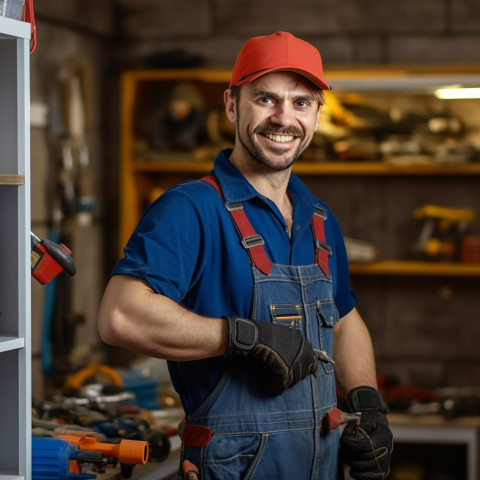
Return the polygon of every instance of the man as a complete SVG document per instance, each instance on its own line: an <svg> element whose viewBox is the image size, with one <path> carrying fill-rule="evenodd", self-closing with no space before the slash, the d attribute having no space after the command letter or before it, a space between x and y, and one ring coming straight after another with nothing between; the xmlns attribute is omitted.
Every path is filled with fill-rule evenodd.
<svg viewBox="0 0 480 480"><path fill-rule="evenodd" d="M305 187L291 171L294 162L308 146L318 125L323 97L322 91L330 88L324 79L320 53L311 45L285 32L253 38L245 43L234 66L231 82L224 95L227 118L236 125L235 147L218 153L211 175L199 181L186 182L169 190L150 206L131 237L107 287L98 316L99 330L103 340L141 353L169 360L170 375L186 411L186 424L182 436L182 462L189 461L204 479L337 479L339 442L338 431L327 429L327 412L336 406L336 382L345 393L346 409L361 413L360 425L346 425L340 442L344 460L350 467L350 475L357 479L382 479L388 475L392 442L383 402L377 391L374 357L369 333L355 306L355 297L349 286L348 264L341 231L331 211Z"/></svg>

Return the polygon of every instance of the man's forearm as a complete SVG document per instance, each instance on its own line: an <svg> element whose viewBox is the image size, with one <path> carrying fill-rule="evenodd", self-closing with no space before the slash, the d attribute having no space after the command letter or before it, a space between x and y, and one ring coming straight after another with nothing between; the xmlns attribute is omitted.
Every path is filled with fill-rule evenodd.
<svg viewBox="0 0 480 480"><path fill-rule="evenodd" d="M337 382L340 387L345 393L354 388L360 386L371 386L377 389L376 370L373 348L371 338L367 328L357 310L354 309L340 320L334 327L334 357L336 368L336 376Z"/></svg>

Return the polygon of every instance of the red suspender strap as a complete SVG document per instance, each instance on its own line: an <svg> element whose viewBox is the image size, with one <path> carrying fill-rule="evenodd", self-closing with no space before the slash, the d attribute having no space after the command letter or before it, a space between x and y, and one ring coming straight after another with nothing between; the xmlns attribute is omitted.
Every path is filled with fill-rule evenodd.
<svg viewBox="0 0 480 480"><path fill-rule="evenodd" d="M218 180L215 176L206 176L201 179L214 187L221 197L226 209L228 210L242 238L241 242L243 246L247 251L253 264L263 273L267 276L270 272L273 265L267 256L264 247L264 241L262 237L256 233L246 215L241 202L237 202L229 204L226 203Z"/></svg>
<svg viewBox="0 0 480 480"><path fill-rule="evenodd" d="M312 219L312 228L315 245L315 261L326 276L329 272L328 259L331 254L331 248L327 245L325 236L324 221L327 215L325 210L318 206L315 206L315 210Z"/></svg>
<svg viewBox="0 0 480 480"><path fill-rule="evenodd" d="M202 178L200 180L210 184L210 185L214 187L217 192L220 196L223 202L225 202L224 196L217 178L213 175L209 175Z"/></svg>

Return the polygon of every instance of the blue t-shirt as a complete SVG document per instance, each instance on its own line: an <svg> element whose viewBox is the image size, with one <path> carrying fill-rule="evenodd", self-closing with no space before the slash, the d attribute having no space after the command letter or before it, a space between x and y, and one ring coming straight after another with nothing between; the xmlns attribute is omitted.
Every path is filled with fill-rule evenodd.
<svg viewBox="0 0 480 480"><path fill-rule="evenodd" d="M242 245L236 228L219 195L211 185L201 181L188 181L171 188L148 207L124 250L125 257L120 259L112 273L134 276L145 280L155 292L165 295L201 315L216 317L234 314L249 318L252 305L253 287L250 258ZM220 151L214 163L214 172L221 186L227 203L242 202L247 216L256 232L264 239L266 253L273 263L289 265L309 265L314 263L314 243L310 226L315 204L327 210L325 225L326 242L332 249L329 266L333 282L333 296L341 318L355 307L355 295L350 287L348 263L341 229L333 214L323 202L313 196L296 175L292 174L288 188L293 206L293 226L290 238L284 218L271 200L259 194L228 159L232 149ZM223 357L190 362L168 362L172 381L181 398L187 413L192 412L210 393L220 377L224 364Z"/></svg>

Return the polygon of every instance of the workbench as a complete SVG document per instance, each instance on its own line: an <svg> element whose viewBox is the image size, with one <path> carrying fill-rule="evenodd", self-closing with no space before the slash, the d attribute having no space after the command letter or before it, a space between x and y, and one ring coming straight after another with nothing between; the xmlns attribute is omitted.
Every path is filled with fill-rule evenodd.
<svg viewBox="0 0 480 480"><path fill-rule="evenodd" d="M461 417L452 420L448 420L438 415L424 415L388 414L389 421L394 437L395 444L399 447L403 444L416 444L419 448L423 445L438 446L443 445L464 446L466 451L466 466L462 466L466 472L466 480L480 480L480 416ZM395 447L392 462L392 468L395 462Z"/></svg>

